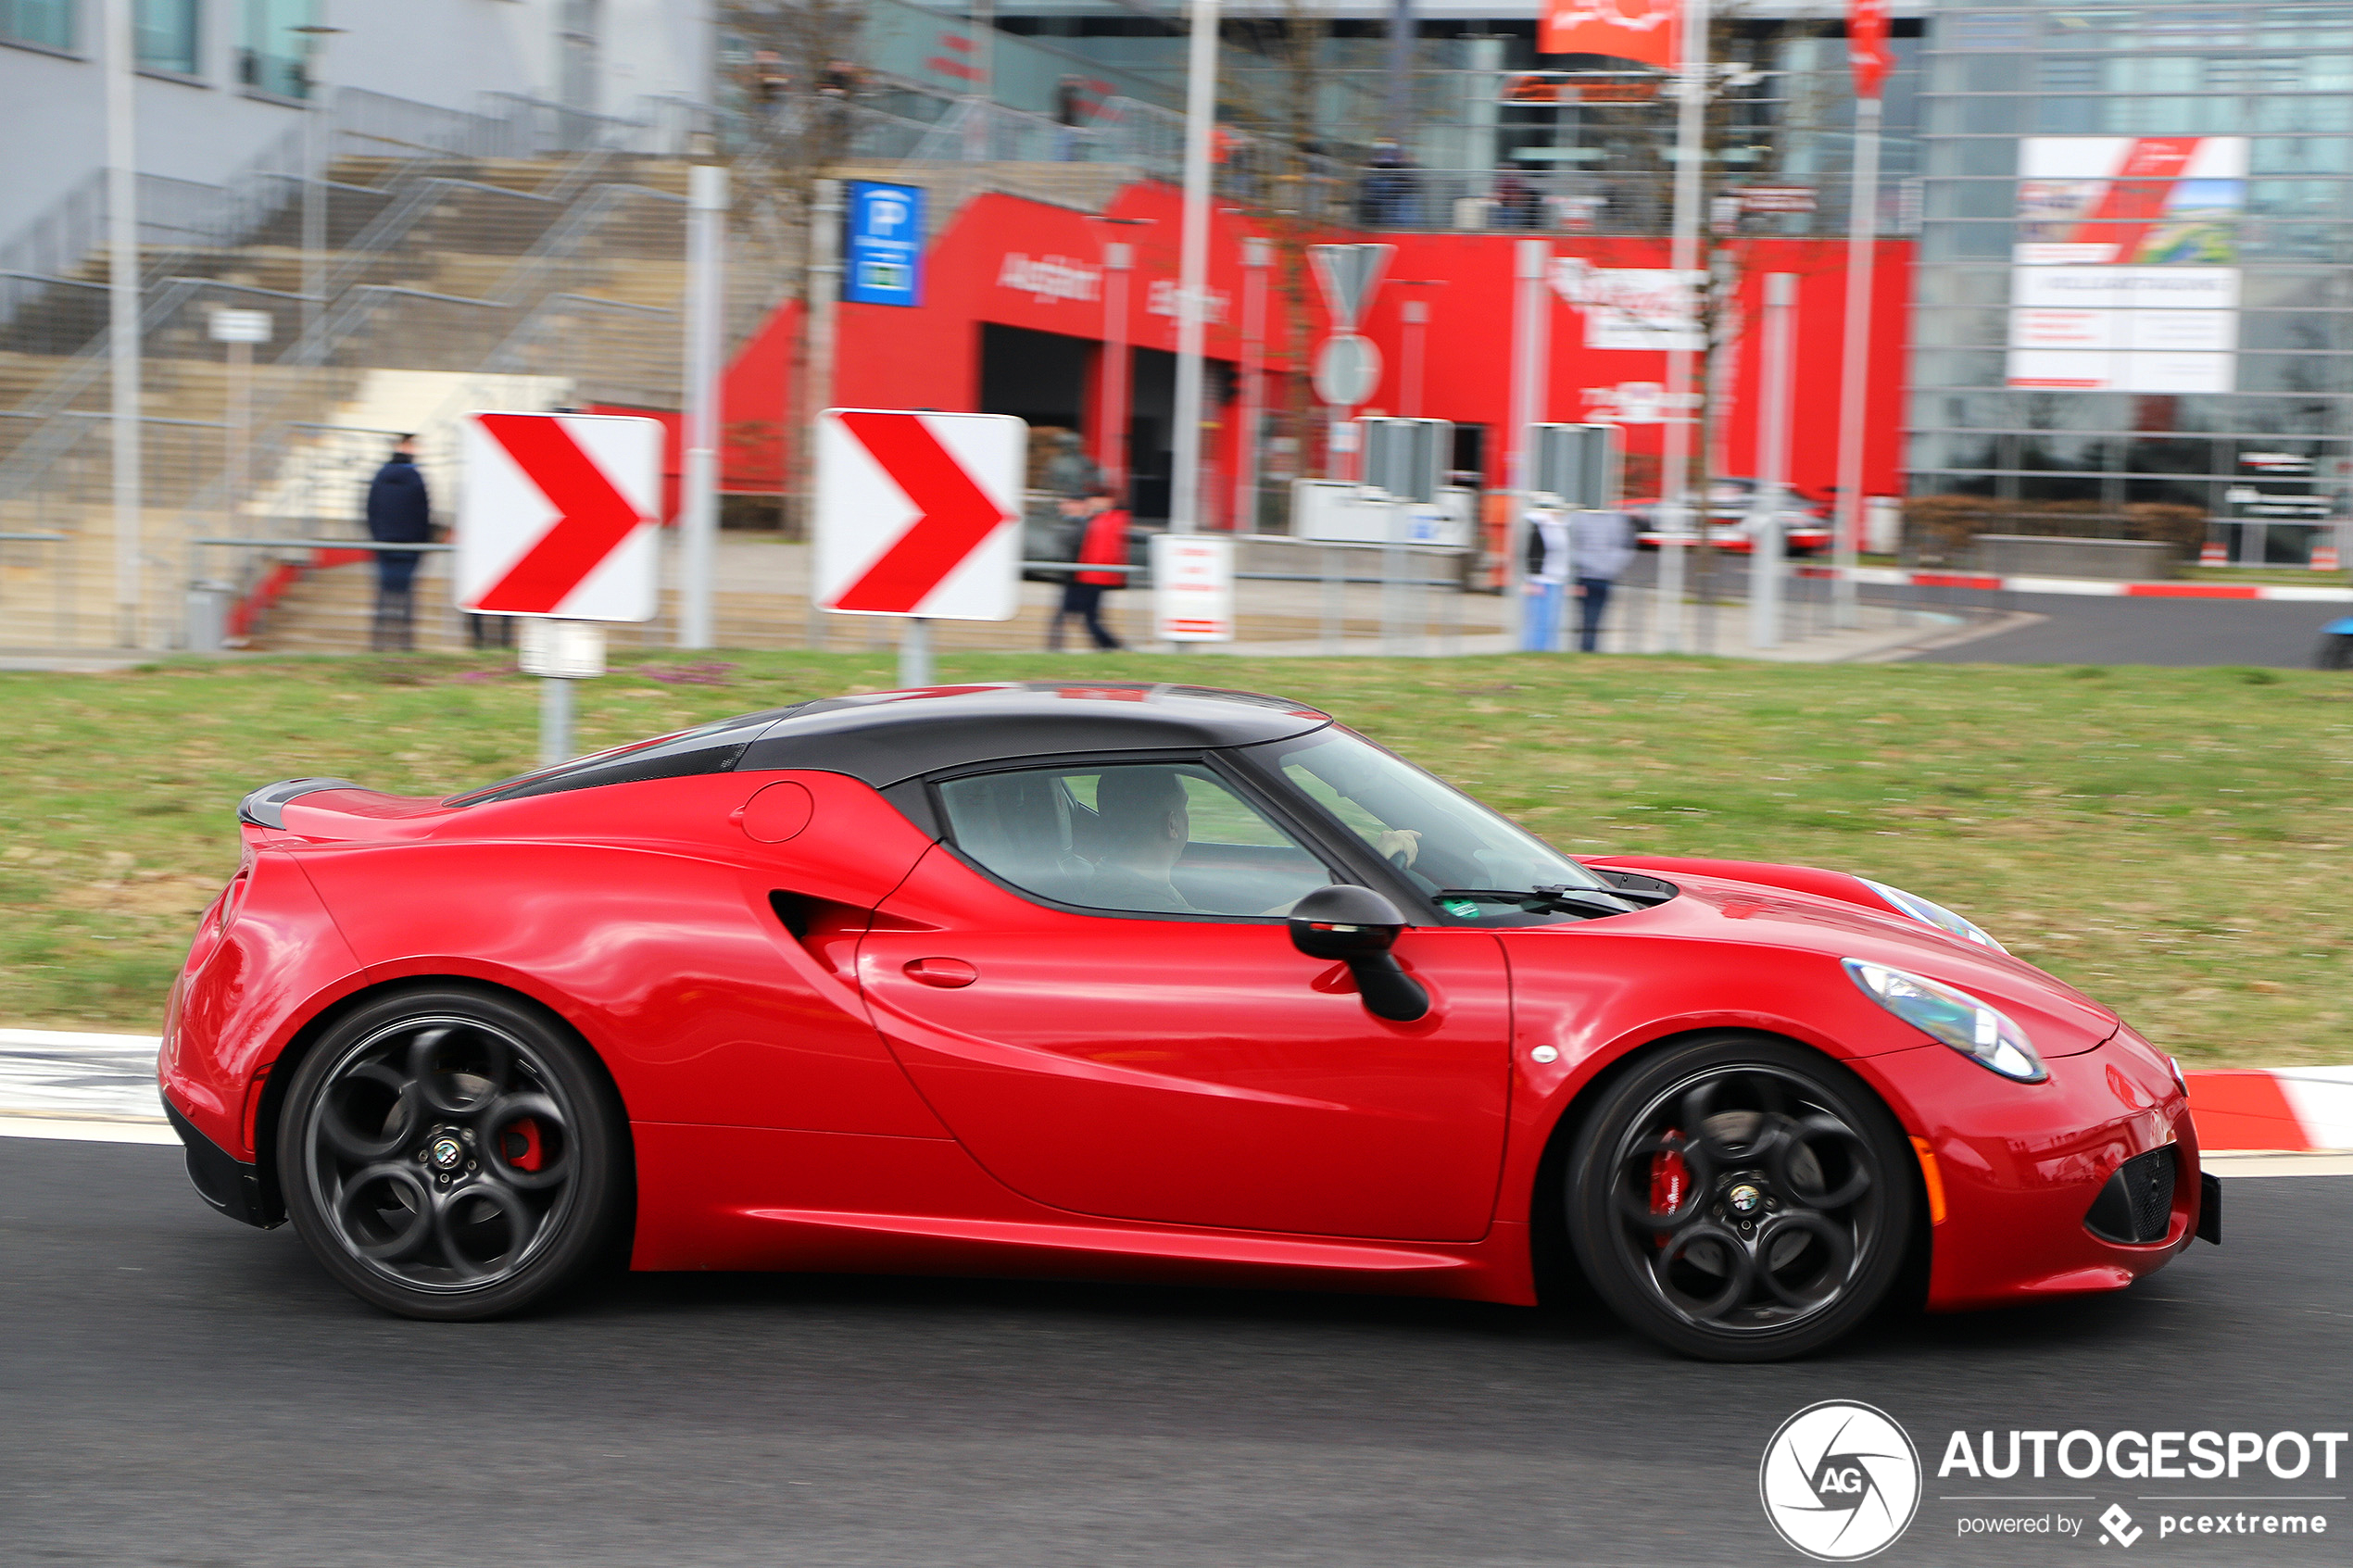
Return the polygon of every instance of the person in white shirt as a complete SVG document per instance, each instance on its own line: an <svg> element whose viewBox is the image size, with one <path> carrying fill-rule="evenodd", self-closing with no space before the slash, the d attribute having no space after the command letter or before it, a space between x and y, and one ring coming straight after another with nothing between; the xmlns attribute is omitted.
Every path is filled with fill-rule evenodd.
<svg viewBox="0 0 2353 1568"><path fill-rule="evenodd" d="M1561 623L1564 600L1571 565L1571 533L1567 515L1552 495L1539 494L1522 515L1526 523L1523 591L1529 598L1523 608L1521 647L1522 651L1553 651Z"/></svg>

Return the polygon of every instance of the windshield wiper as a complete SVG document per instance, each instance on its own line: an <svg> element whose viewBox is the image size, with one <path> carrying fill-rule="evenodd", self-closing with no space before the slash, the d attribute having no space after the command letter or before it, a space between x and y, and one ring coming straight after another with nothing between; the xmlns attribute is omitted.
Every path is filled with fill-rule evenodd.
<svg viewBox="0 0 2353 1568"><path fill-rule="evenodd" d="M1530 909L1546 907L1566 911L1587 910L1601 914L1632 913L1646 906L1634 900L1636 896L1613 890L1575 888L1561 884L1549 884L1529 890L1466 889L1442 889L1430 897L1439 899L1456 897L1510 902Z"/></svg>

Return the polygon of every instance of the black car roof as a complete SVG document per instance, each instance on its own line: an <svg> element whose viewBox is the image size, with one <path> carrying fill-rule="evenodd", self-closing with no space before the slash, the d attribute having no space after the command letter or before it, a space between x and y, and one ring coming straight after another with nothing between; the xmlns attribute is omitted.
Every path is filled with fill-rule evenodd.
<svg viewBox="0 0 2353 1568"><path fill-rule="evenodd" d="M1328 714L1284 697L1202 686L1076 681L939 686L824 698L723 720L666 737L595 755L449 798L458 807L628 782L724 771L805 769L846 773L879 788L941 769L1020 758L1088 751L1183 749L1250 746L1302 734L1331 721Z"/></svg>

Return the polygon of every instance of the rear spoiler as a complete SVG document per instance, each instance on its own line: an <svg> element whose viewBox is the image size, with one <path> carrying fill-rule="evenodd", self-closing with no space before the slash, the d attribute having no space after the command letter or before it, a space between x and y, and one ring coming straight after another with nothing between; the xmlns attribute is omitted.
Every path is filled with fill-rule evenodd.
<svg viewBox="0 0 2353 1568"><path fill-rule="evenodd" d="M321 791L365 788L353 781L333 778L299 778L277 783L256 789L242 799L237 809L239 822L279 830L284 830L283 808L289 802L304 795Z"/></svg>

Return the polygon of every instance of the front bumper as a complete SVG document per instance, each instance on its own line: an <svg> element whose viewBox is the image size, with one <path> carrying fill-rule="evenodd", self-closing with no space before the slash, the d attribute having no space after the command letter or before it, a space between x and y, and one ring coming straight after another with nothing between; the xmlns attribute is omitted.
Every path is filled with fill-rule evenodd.
<svg viewBox="0 0 2353 1568"><path fill-rule="evenodd" d="M1928 1305L1933 1310L1957 1310L2120 1288L2170 1261L2198 1232L2204 1180L2188 1104L2161 1057L2125 1030L2094 1049L2048 1059L2049 1082L2032 1085L2012 1083L1939 1046L1856 1064L1884 1077L1885 1091L1910 1129L1927 1141L1944 1193L1946 1218L1934 1227ZM2102 1198L2127 1161L2170 1148L2172 1181L2157 1214L2103 1236L2087 1220L2112 1208ZM2119 1235L2150 1236L2141 1241L2117 1240Z"/></svg>
<svg viewBox="0 0 2353 1568"><path fill-rule="evenodd" d="M202 1133L166 1098L163 1105L170 1123L185 1148L187 1167L192 1184L205 1202L232 1218L259 1228L273 1228L285 1221L283 1210L265 1183L257 1165L236 1160Z"/></svg>

